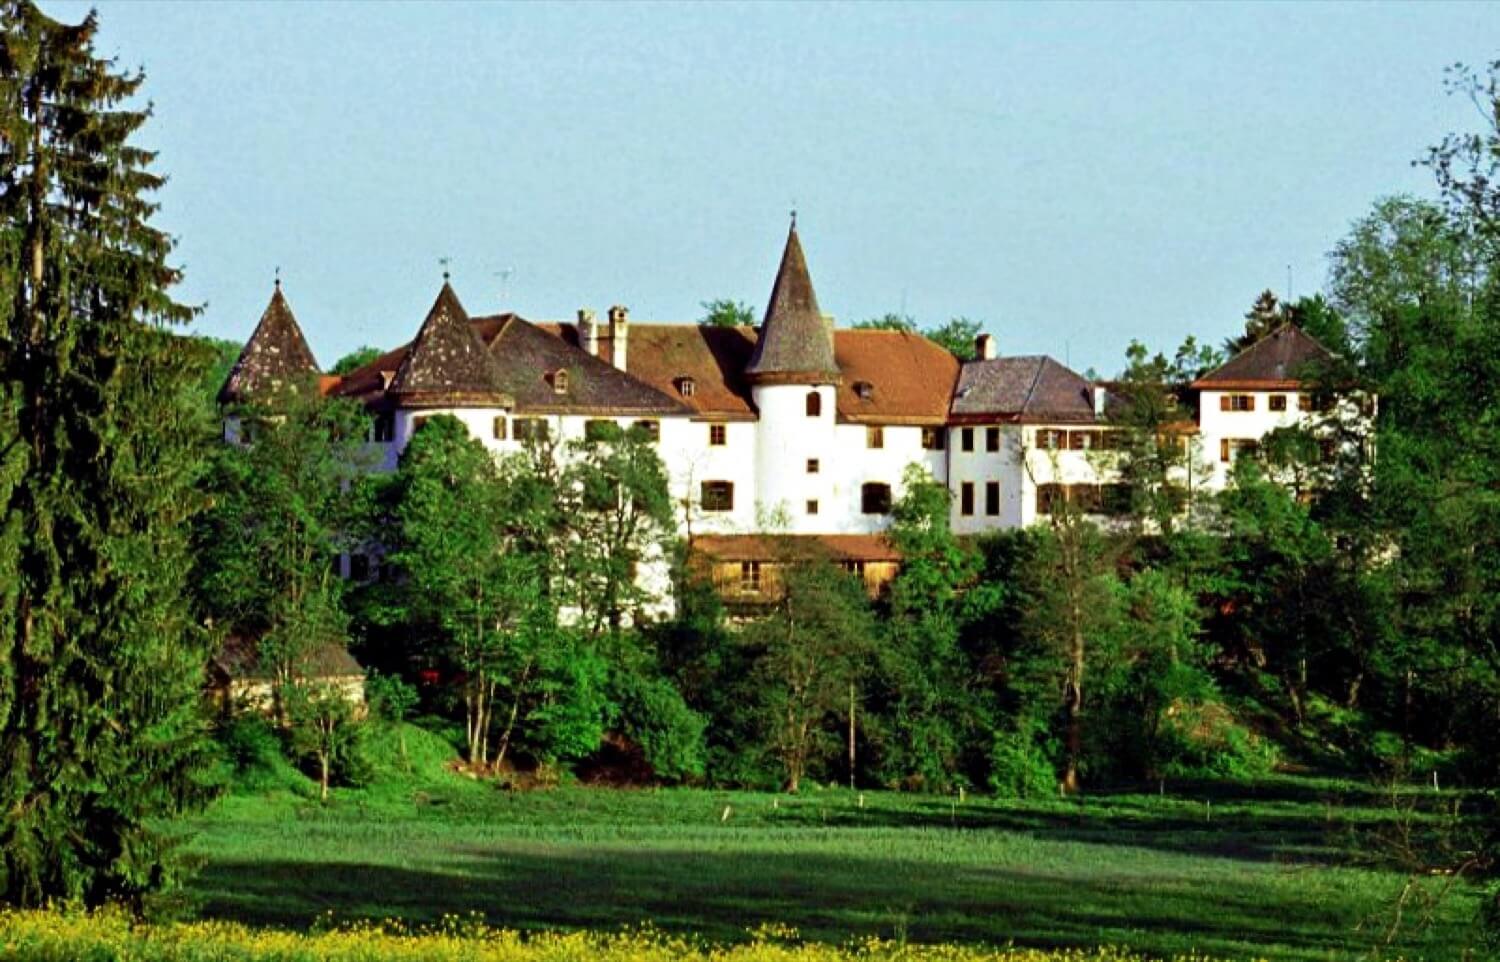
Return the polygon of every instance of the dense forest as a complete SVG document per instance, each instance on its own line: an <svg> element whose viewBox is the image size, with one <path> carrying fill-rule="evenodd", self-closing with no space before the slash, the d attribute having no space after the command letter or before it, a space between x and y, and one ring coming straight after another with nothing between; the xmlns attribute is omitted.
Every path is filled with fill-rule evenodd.
<svg viewBox="0 0 1500 962"><path fill-rule="evenodd" d="M431 417L389 475L365 470L365 411L297 384L226 413L214 401L233 348L182 333L195 311L172 300L171 239L152 227L153 155L131 143L148 114L129 108L142 81L93 54L94 19L70 28L12 1L0 45L0 810L0 898L28 905L59 897L134 902L173 883L176 863L157 819L206 803L253 748L271 741L328 788L370 778L361 745L371 718L408 718L452 740L474 774L525 786L570 779L803 789L808 783L1023 796L1310 769L1494 787L1500 682L1500 65L1452 74L1454 91L1484 106L1488 125L1428 149L1433 198L1383 197L1333 246L1327 291L1292 303L1256 299L1232 351L1282 324L1297 324L1337 353L1318 392L1369 403L1322 406L1346 442L1327 449L1306 433L1283 432L1237 463L1231 488L1210 496L1172 483L1190 453L1167 429L1187 402L1186 386L1223 354L1190 341L1170 353L1133 344L1115 384L1126 399L1119 464L1131 498L1119 522L1103 528L1065 501L1037 528L967 539L950 532L948 489L913 469L889 531L905 563L879 598L827 559L788 555L784 593L751 616L726 610L695 564L650 437L632 430L601 430L561 448L542 440L499 464L453 418ZM203 705L203 666L229 642L252 645L273 696L265 714L213 715ZM368 669L368 718L315 668L345 650ZM385 553L369 579L340 577L334 559L373 540ZM646 591L637 571L660 561L673 571L666 598ZM224 413L255 427L252 444L221 443Z"/></svg>

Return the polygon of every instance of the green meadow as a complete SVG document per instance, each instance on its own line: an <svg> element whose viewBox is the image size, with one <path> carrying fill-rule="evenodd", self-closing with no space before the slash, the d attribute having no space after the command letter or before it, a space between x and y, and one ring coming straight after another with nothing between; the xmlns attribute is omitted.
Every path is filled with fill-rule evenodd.
<svg viewBox="0 0 1500 962"><path fill-rule="evenodd" d="M189 823L192 850L206 859L192 892L204 917L293 928L388 917L419 925L468 914L505 929L606 931L645 924L714 942L736 942L766 923L792 926L806 939L837 943L868 936L922 943L1056 947L1120 946L1152 956L1196 952L1220 957L1319 960L1403 955L1434 960L1459 958L1470 941L1478 895L1457 881L1437 900L1448 879L1426 877L1407 896L1400 926L1391 935L1394 908L1409 875L1399 867L1400 837L1432 838L1449 830L1455 796L1412 787L1396 794L1357 782L1287 777L1249 784L1162 785L1153 793L1101 793L1077 799L1014 800L810 789L797 796L685 789L625 790L573 787L515 792L450 773L440 766L443 750L410 728L412 773L387 771L370 788L341 790L327 806L311 800L295 772L247 784Z"/></svg>

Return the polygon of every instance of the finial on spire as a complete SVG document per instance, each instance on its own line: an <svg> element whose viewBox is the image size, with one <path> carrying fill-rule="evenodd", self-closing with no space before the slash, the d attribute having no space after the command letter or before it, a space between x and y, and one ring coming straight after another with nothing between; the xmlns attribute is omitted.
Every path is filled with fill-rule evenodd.
<svg viewBox="0 0 1500 962"><path fill-rule="evenodd" d="M274 287L279 290L281 281L280 280L280 267L278 264L274 269Z"/></svg>
<svg viewBox="0 0 1500 962"><path fill-rule="evenodd" d="M442 275L445 282L447 282L450 278L449 265L452 258L446 257L439 258L439 262L443 269Z"/></svg>
<svg viewBox="0 0 1500 962"><path fill-rule="evenodd" d="M790 213L791 228L796 229L797 213L795 202L794 200Z"/></svg>

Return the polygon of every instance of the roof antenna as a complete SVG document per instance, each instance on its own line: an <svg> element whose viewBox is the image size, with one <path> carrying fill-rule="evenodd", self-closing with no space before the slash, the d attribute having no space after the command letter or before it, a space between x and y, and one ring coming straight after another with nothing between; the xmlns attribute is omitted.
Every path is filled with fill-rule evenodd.
<svg viewBox="0 0 1500 962"><path fill-rule="evenodd" d="M1289 304L1293 299L1293 292L1292 288L1293 276L1292 265L1288 264L1286 268L1287 270L1287 293L1286 300Z"/></svg>
<svg viewBox="0 0 1500 962"><path fill-rule="evenodd" d="M508 287L510 279L515 273L515 267L505 267L498 271L493 272L493 276L499 277L501 281L500 286L500 300L502 305L506 302L508 294Z"/></svg>

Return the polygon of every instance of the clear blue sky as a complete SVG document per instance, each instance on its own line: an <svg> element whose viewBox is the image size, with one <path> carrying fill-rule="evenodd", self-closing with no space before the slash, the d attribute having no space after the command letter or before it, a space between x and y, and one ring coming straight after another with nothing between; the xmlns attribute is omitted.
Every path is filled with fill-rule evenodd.
<svg viewBox="0 0 1500 962"><path fill-rule="evenodd" d="M440 283L439 257L451 257L455 288L472 314L510 308L538 320L623 302L636 320L696 320L702 300L732 296L763 312L793 202L821 304L843 324L903 307L925 325L959 314L983 320L1006 354L1043 352L1112 373L1132 336L1166 349L1191 332L1218 343L1264 287L1306 293L1323 286L1329 249L1381 194L1431 191L1429 174L1408 164L1446 131L1477 126L1472 106L1441 91L1444 65L1500 57L1500 5L843 5L154 4L102 2L101 51L145 68L157 115L143 134L170 178L159 223L179 236L185 299L206 303L202 332L243 340L264 308L277 264L295 311L324 367L360 343L391 347L412 336ZM77 20L87 6L42 0L50 14Z"/></svg>

